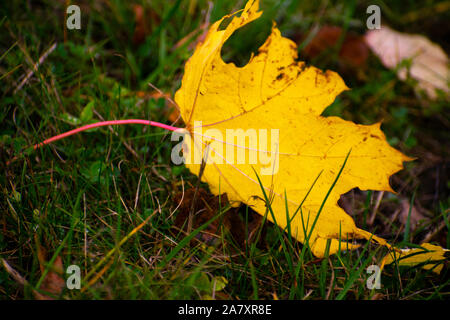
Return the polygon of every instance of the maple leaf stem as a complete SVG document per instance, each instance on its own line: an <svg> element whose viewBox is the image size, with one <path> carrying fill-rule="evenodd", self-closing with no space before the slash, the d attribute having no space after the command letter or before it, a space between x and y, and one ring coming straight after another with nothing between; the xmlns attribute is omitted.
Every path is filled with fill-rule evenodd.
<svg viewBox="0 0 450 320"><path fill-rule="evenodd" d="M104 126L114 125L133 124L140 124L152 126L162 128L171 131L175 131L182 128L175 127L158 122L140 119L129 119L127 120L117 120L103 121L94 123L80 127L52 137L43 141L43 142L36 144L33 147L35 150L41 147L50 143L84 131L94 128Z"/></svg>

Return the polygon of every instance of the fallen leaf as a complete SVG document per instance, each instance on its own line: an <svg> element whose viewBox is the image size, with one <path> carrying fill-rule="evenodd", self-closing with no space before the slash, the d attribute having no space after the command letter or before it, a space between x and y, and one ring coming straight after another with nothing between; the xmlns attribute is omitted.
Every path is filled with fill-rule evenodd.
<svg viewBox="0 0 450 320"><path fill-rule="evenodd" d="M45 276L39 289L44 293L41 294L34 294L37 300L51 300L54 299L45 293L49 293L54 296L59 296L62 292L66 285L66 283L63 277L64 271L62 260L60 256L57 256ZM34 236L41 275L45 272L46 268L47 260L47 250L42 246L38 236L36 233Z"/></svg>
<svg viewBox="0 0 450 320"><path fill-rule="evenodd" d="M346 33L339 51L339 59L345 67L357 68L364 65L368 57L369 49L365 42L363 37L352 32L348 32ZM308 45L305 46L303 53L310 58L314 58L337 45L343 33L342 27L324 25L317 33Z"/></svg>
<svg viewBox="0 0 450 320"><path fill-rule="evenodd" d="M40 290L45 293L49 293L54 296L59 296L62 292L66 286L66 283L63 277L63 266L61 257L57 256L55 260L51 269L47 273L40 287ZM35 297L39 300L52 300L53 298L48 295L41 295Z"/></svg>
<svg viewBox="0 0 450 320"><path fill-rule="evenodd" d="M358 246L350 243L339 243L339 239L365 238L374 240L386 245L386 241L356 227L354 221L337 205L340 195L354 188L391 191L388 177L403 168L403 161L412 160L393 148L387 143L379 123L369 126L359 125L334 117L319 116L340 92L348 89L339 75L331 71L324 72L314 67L306 67L303 62L297 61L297 48L292 41L281 36L280 31L274 26L270 36L246 66L239 68L232 63L225 64L220 55L222 46L235 30L258 18L262 12L258 12L258 1L249 1L239 17L235 16L225 30L219 30L220 20L212 25L204 41L198 45L193 55L186 64L181 88L177 91L175 98L188 130L193 137L200 136L203 129L214 129L226 137L226 130L252 129L279 130L279 143L275 148L259 148L257 153L280 159L273 165L280 167L276 174L259 176L267 194L273 195L272 207L278 225L284 229L287 225L286 203L290 214L290 228L293 236L303 243L311 231L311 226L347 155L351 152L346 165L339 180L331 191L309 240L312 251L317 256L323 256L327 239L331 239L330 253L338 252L340 246L351 249ZM224 148L223 140L209 139L203 134L203 139L209 143L210 156L202 178L209 183L213 193L225 192L231 201L244 202L263 216L267 210L255 172L259 174L265 169L270 172L271 168L261 161L254 164L234 164L234 156L243 146L230 146L234 149L233 158L229 158L220 150ZM191 139L183 151L189 169L195 174L199 173L200 164L192 163L196 153L204 154L206 142L200 146ZM248 160L250 147L243 147ZM303 200L301 211L292 217ZM194 127L196 121L202 121L201 128ZM268 219L275 222L269 213Z"/></svg>
<svg viewBox="0 0 450 320"><path fill-rule="evenodd" d="M307 67L304 62L297 61L297 47L291 40L284 38L274 24L271 34L248 64L241 68L223 61L220 54L222 46L235 30L258 18L263 13L258 11L259 1L249 1L239 16L235 16L225 29L218 28L225 17L211 26L203 42L198 44L192 57L187 61L181 87L174 96L190 136L185 141L183 153L187 166L192 173L199 174L200 163L195 161L195 156L206 154L206 145L209 150L207 161L202 180L207 182L214 194L226 193L232 205L238 206L242 201L263 216L266 212L267 206L256 173L260 178L266 194L270 196L274 216L268 213L268 219L287 231L288 221L286 212L288 208L291 234L302 243L310 235L309 244L314 255L323 257L327 241L330 238L330 253L334 253L341 249L353 249L359 245L341 239L370 239L384 245L389 246L385 240L356 227L354 220L337 205L340 195L356 187L362 190L376 190L393 191L389 184L389 177L403 168L403 161L413 160L393 148L387 143L379 123L372 125L359 125L334 117L322 117L321 113L343 91L348 89L339 75L331 71L324 72L314 67ZM267 130L267 135L279 129L279 139L273 138L274 145L253 148L224 141L227 130ZM238 151L244 151L246 160L255 150L259 157L255 163L236 163L235 156ZM348 155L347 162L337 183L332 186ZM234 153L229 157L223 150L226 144ZM311 227L324 202L323 207L313 231ZM214 129L214 138L202 132L209 129ZM275 161L268 164L262 155ZM295 214L300 205L301 209Z"/></svg>
<svg viewBox="0 0 450 320"><path fill-rule="evenodd" d="M187 128L176 130L183 134L182 150L186 166L208 184L215 195L226 194L232 206L236 207L244 203L279 226L301 242L307 241L314 255L322 258L329 241L329 254L360 247L350 240L359 239L370 240L395 251L384 239L356 227L354 220L337 205L340 195L356 187L362 190L376 190L393 192L389 182L389 177L403 168L403 162L414 160L389 146L379 124L361 125L335 117L322 117L321 113L344 90L348 89L338 74L331 71L324 72L314 67L307 67L304 62L297 61L297 47L291 40L284 38L274 24L271 35L244 67L222 61L220 52L225 41L239 28L258 18L263 13L258 11L259 1L248 1L243 10L230 16L226 16L212 25L203 42L198 44L192 57L187 61L181 87L174 97ZM233 18L225 28L220 27L225 18Z"/></svg>
<svg viewBox="0 0 450 320"><path fill-rule="evenodd" d="M414 205L413 205L410 210L410 201L407 199L402 199L400 203L401 207L401 210L399 214L399 219L401 223L405 225L407 224L408 216L410 217L410 232L414 231L418 225L420 221L427 219L426 216L423 215L418 208Z"/></svg>
<svg viewBox="0 0 450 320"><path fill-rule="evenodd" d="M424 243L420 246L423 248L406 249L402 249L400 253L396 252L393 252L387 255L385 259L385 264L387 265L392 264L395 260L401 266L414 266L423 263L427 263L422 267L427 270L431 269L435 272L439 274L443 268L444 262L447 260L446 255L450 250L428 243Z"/></svg>
<svg viewBox="0 0 450 320"><path fill-rule="evenodd" d="M366 33L365 40L368 45L371 49L380 59L385 66L390 69L397 69L397 75L402 80L406 80L408 72L413 79L418 80L418 87L426 92L431 99L437 98L436 89L441 89L447 96L449 92L448 84L450 79L449 75L449 61L447 56L442 48L425 37L417 34L413 35L398 32L386 26L382 26L380 30L371 30ZM410 67L407 63L400 65L404 60L410 60Z"/></svg>

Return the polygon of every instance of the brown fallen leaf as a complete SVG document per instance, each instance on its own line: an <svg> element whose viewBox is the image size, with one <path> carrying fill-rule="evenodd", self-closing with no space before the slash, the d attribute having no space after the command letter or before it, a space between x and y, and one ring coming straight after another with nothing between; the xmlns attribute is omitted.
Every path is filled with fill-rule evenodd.
<svg viewBox="0 0 450 320"><path fill-rule="evenodd" d="M418 88L424 90L431 99L437 98L436 89L442 90L448 97L449 91L448 83L449 79L448 57L442 48L425 37L417 34L407 34L398 32L386 26L382 26L380 30L371 30L366 33L365 40L368 45L371 49L380 59L385 66L390 69L396 69L398 66L397 75L402 80L406 80L408 72L413 79L418 80ZM407 63L399 66L404 60L410 60L410 67Z"/></svg>
<svg viewBox="0 0 450 320"><path fill-rule="evenodd" d="M62 260L59 254L55 259L52 265L46 274L43 280L39 289L44 293L35 295L36 299L41 300L53 300L53 298L48 295L43 294L48 293L52 296L59 296L62 292L66 285L64 278L64 270ZM41 274L45 272L47 265L48 251L42 246L37 234L34 235L37 253Z"/></svg>
<svg viewBox="0 0 450 320"><path fill-rule="evenodd" d="M417 206L413 205L410 213L410 201L407 199L402 199L400 203L401 205L401 209L398 217L400 221L403 225L406 225L408 218L409 215L410 217L410 231L413 232L419 224L420 221L427 219L427 217L423 215L420 211Z"/></svg>
<svg viewBox="0 0 450 320"><path fill-rule="evenodd" d="M51 296L42 294L35 297L39 300L53 300L52 296L59 296L63 291L66 285L66 283L63 277L64 272L63 271L63 266L61 257L57 256L53 264L53 265L44 278L44 279L40 288L41 291L51 294Z"/></svg>
<svg viewBox="0 0 450 320"><path fill-rule="evenodd" d="M339 59L343 66L344 67L356 68L364 66L368 57L369 49L365 42L363 37L353 32L347 31L344 38L342 45L339 51ZM307 57L312 58L317 57L325 51L331 49L336 46L343 33L342 27L325 25L318 32L308 45L304 48L303 52Z"/></svg>

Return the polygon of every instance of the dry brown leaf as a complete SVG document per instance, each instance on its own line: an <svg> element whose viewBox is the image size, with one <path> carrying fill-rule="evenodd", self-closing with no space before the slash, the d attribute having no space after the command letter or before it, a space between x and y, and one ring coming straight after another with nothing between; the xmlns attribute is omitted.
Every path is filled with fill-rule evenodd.
<svg viewBox="0 0 450 320"><path fill-rule="evenodd" d="M347 32L343 40L342 45L339 51L339 60L345 66L356 68L364 65L368 57L369 49L366 44L363 37L351 32ZM312 40L304 49L304 54L308 57L313 58L321 54L325 51L332 48L337 45L339 39L341 38L343 31L341 27L325 25L318 32Z"/></svg>
<svg viewBox="0 0 450 320"><path fill-rule="evenodd" d="M57 256L53 264L52 268L48 272L45 277L40 288L43 292L49 293L54 296L59 296L62 292L66 285L65 281L63 277L63 266L61 257ZM49 296L40 294L40 295L35 297L39 300L53 300L53 298Z"/></svg>
<svg viewBox="0 0 450 320"><path fill-rule="evenodd" d="M34 293L36 299L41 300L52 300L53 298L49 296L44 294L46 292L53 296L59 296L63 290L66 285L65 281L63 277L64 271L62 260L60 256L56 256L55 260L45 276L40 287L43 292L42 294L38 294ZM47 262L48 252L45 247L41 245L41 242L38 235L36 233L34 239L35 241L40 270L42 275L44 273L47 267Z"/></svg>
<svg viewBox="0 0 450 320"><path fill-rule="evenodd" d="M427 219L420 211L415 205L413 205L410 213L410 202L406 199L402 199L401 202L401 210L399 215L399 219L402 223L402 224L406 225L408 218L409 214L410 216L410 230L411 232L415 230L421 220Z"/></svg>
<svg viewBox="0 0 450 320"><path fill-rule="evenodd" d="M440 46L432 42L424 36L401 33L391 29L385 26L378 30L371 30L366 33L365 40L368 45L371 49L381 60L384 65L390 69L395 69L404 60L411 60L411 64L409 68L409 73L412 78L418 81L418 87L426 92L431 99L437 98L436 89L440 89L448 95L449 91L448 83L449 81L449 61L447 55ZM397 71L398 77L402 80L407 79L408 69L407 64L400 67Z"/></svg>

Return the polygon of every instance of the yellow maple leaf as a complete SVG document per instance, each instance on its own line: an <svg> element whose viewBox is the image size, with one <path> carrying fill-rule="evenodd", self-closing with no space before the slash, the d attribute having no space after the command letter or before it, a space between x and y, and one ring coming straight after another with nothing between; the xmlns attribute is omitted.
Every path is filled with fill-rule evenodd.
<svg viewBox="0 0 450 320"><path fill-rule="evenodd" d="M422 243L421 248L407 249L402 249L399 253L398 251L394 251L390 253L385 257L384 262L387 265L397 261L398 264L402 266L414 266L418 264L424 263L423 268L429 270L431 269L435 272L439 274L443 267L443 263L446 259L446 253L450 251L439 246L433 245L429 243Z"/></svg>
<svg viewBox="0 0 450 320"><path fill-rule="evenodd" d="M245 66L238 67L232 63L225 63L221 57L222 46L235 30L260 17L259 1L249 1L241 13L225 17L212 24L203 42L198 44L193 55L186 64L181 88L176 92L175 99L190 136L185 141L183 153L187 166L193 174L199 174L201 162L194 160L208 154L202 180L207 182L214 194L227 193L229 200L246 203L263 216L266 212L267 206L262 190L272 199L270 205L275 216L268 214L268 218L285 230L288 226L292 235L303 243L309 236L309 244L314 255L321 257L324 253L327 239L331 239L330 254L339 250L339 239L370 239L387 246L386 241L356 227L354 221L337 203L341 195L356 187L362 190L376 190L393 191L389 184L389 177L403 168L403 161L413 160L393 148L387 143L379 123L372 125L360 125L335 117L324 117L320 115L347 86L337 73L330 71L324 72L297 60L297 48L294 42L283 37L274 24L269 37ZM340 241L342 250L358 247L349 241ZM220 26L223 20L232 17L231 22L221 31ZM312 231L313 222L320 211L319 217ZM332 185L343 167L337 183ZM289 224L286 212L288 208ZM255 132L258 139L253 139Z"/></svg>

